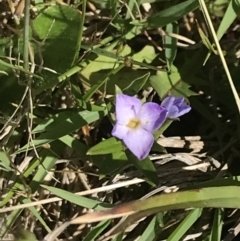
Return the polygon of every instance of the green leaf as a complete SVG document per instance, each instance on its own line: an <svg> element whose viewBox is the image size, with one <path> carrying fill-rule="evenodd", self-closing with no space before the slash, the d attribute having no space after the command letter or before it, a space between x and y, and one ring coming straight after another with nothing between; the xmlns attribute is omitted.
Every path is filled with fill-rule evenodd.
<svg viewBox="0 0 240 241"><path fill-rule="evenodd" d="M231 0L229 3L228 7L225 13L223 18L217 31L217 36L219 41L222 37L227 31L236 18L238 13L239 13L240 9L240 1L238 0Z"/></svg>
<svg viewBox="0 0 240 241"><path fill-rule="evenodd" d="M99 221L111 219L118 218L128 215L128 217L114 230L114 234L125 229L128 224L147 216L163 211L175 210L189 208L233 208L240 209L240 197L239 186L226 186L224 187L211 187L198 189L187 191L183 191L172 193L157 195L147 199L141 200L132 201L115 207L106 211L98 212L94 212L83 215L70 222L73 224L88 223L98 222ZM200 211L196 211L193 215L194 218L191 220L195 220L198 215L195 214Z"/></svg>
<svg viewBox="0 0 240 241"><path fill-rule="evenodd" d="M160 145L159 145L155 140L151 150L155 152L163 153L167 153L166 149Z"/></svg>
<svg viewBox="0 0 240 241"><path fill-rule="evenodd" d="M66 135L80 128L97 120L98 120L106 115L106 110L105 112L101 112L79 111L69 117L65 116L64 115L59 124L55 120L53 124L53 128L52 128L44 133L34 140L33 139L33 143L36 148L46 143L49 143ZM23 152L28 148L32 149L33 147L31 143L30 146L26 145L17 151L17 153Z"/></svg>
<svg viewBox="0 0 240 241"><path fill-rule="evenodd" d="M89 155L96 155L105 154L114 153L123 150L122 142L114 137L109 138L97 144L89 149L87 153Z"/></svg>
<svg viewBox="0 0 240 241"><path fill-rule="evenodd" d="M109 221L111 220L109 220L101 222L91 229L91 230L87 235L82 241L91 241L96 240L96 239L103 231L104 230L109 226L111 222Z"/></svg>
<svg viewBox="0 0 240 241"><path fill-rule="evenodd" d="M40 161L38 158L34 158L31 163L23 174L24 177L26 178L34 173L35 173L33 179L29 185L30 192L34 193L38 190L40 183L45 177L47 173L56 162L59 158L52 152L48 150L44 149L40 151L39 156L41 157ZM11 189L4 198L0 204L0 206L3 206L11 200L16 190L20 190L27 193L29 192L29 190L24 183L21 183L22 179L18 178ZM8 230L16 221L18 217L21 213L23 209L19 209L14 211L9 215L7 220L6 225L0 232L0 236L8 231ZM32 213L39 221L45 229L46 229L49 233L50 229L45 222L35 207L29 207L29 209ZM25 198L25 194L19 198L19 203L29 203L33 201L28 198ZM63 148L54 149L56 148L53 145L53 150L58 152L61 156Z"/></svg>
<svg viewBox="0 0 240 241"><path fill-rule="evenodd" d="M139 241L152 241L156 240L158 231L159 231L160 227L158 221L157 216L154 216L153 218L138 240Z"/></svg>
<svg viewBox="0 0 240 241"><path fill-rule="evenodd" d="M78 10L68 6L61 5L59 4L48 8L41 12L33 22L33 29L34 27L33 36L41 43L37 45L36 51L41 51L42 54L36 53L36 58L37 64L41 64L41 61L43 61L44 66L58 73L62 74L66 71L72 66L74 59L75 54L78 50L78 39L81 23L81 16ZM37 81L33 84L36 91L40 92L45 89L53 86L59 82L58 75L42 69L42 73L44 77L44 81ZM39 55L42 55L42 59L39 58Z"/></svg>
<svg viewBox="0 0 240 241"><path fill-rule="evenodd" d="M129 95L134 95L138 93L144 86L147 82L149 78L150 74L150 72L147 73L139 77L131 82L130 85L123 89L123 92Z"/></svg>
<svg viewBox="0 0 240 241"><path fill-rule="evenodd" d="M35 134L51 130L52 128L53 130L56 125L57 122L58 124L63 122L68 118L69 118L75 114L76 114L77 109L73 110L70 110L62 111L53 115L52 115L41 123L35 127L32 131L33 134ZM45 112L44 115L46 115Z"/></svg>
<svg viewBox="0 0 240 241"><path fill-rule="evenodd" d="M89 62L87 66L81 71L81 75L83 75L84 76L86 80L88 80L92 81L93 75L97 72L105 70L111 70L111 69L119 67L120 63L118 63L118 56L113 54L114 53L110 52L115 46L116 45L112 45L112 48L108 48L109 51L98 49L99 53L98 52L95 54L99 54L99 56L93 60L89 60ZM127 44L126 46L125 44L124 49L121 53L121 57L122 55L123 57L131 53L131 49ZM82 48L84 46L83 44ZM94 50L97 51L97 49Z"/></svg>
<svg viewBox="0 0 240 241"><path fill-rule="evenodd" d="M219 208L215 210L214 218L213 222L212 229L209 241L220 241L221 239L222 230L223 226L224 210Z"/></svg>
<svg viewBox="0 0 240 241"><path fill-rule="evenodd" d="M156 75L152 75L150 78L150 83L152 86L156 91L161 98L165 98L168 94L176 96L189 96L197 94L190 90L189 89L190 86L185 82L182 79L180 74L175 66L172 66L172 71L169 75L167 72L159 71Z"/></svg>
<svg viewBox="0 0 240 241"><path fill-rule="evenodd" d="M88 147L75 138L69 135L65 135L67 136L64 136L58 139L61 141L69 147L71 148L78 153L78 155L82 158L86 158L87 149Z"/></svg>
<svg viewBox="0 0 240 241"><path fill-rule="evenodd" d="M140 63L144 63L144 62L149 64L153 62L153 61L158 55L155 50L153 46L147 45L142 49L142 50L134 54L132 58L134 61L138 61Z"/></svg>
<svg viewBox="0 0 240 241"><path fill-rule="evenodd" d="M111 206L111 205L98 201L84 197L80 196L70 192L66 191L62 189L57 188L45 185L41 185L43 188L49 191L53 194L61 198L77 205L83 207L90 209L99 210L105 210L110 208Z"/></svg>
<svg viewBox="0 0 240 241"><path fill-rule="evenodd" d="M145 84L148 80L148 75L150 71L147 69L152 66L145 63L150 63L156 58L157 54L152 46L147 46L127 60L128 61L133 64L135 68L138 68L138 71L129 67L126 67L125 64L121 64L122 62L126 62L125 57L131 53L131 49L128 45L124 45L124 49L118 56L109 51L102 49L94 49L94 53L100 55L95 59L90 61L89 65L81 71L81 73L90 85L92 89L88 93L84 95L85 100L89 99L97 90L104 92L106 87L107 94L115 94L115 85L117 85L123 92L127 92L132 94L136 94ZM139 68L144 67L146 68Z"/></svg>
<svg viewBox="0 0 240 241"><path fill-rule="evenodd" d="M150 28L157 28L165 26L168 24L178 20L179 19L188 13L194 10L199 7L199 2L196 0L190 0L183 2L163 10L154 15L149 17L147 21L148 24Z"/></svg>
<svg viewBox="0 0 240 241"><path fill-rule="evenodd" d="M133 155L129 150L126 150L126 154L127 156L129 161L133 163L136 168L146 177L147 182L150 182L148 183L154 186L157 185L159 181L157 173L155 167L152 162L148 157L143 160L138 160L138 158Z"/></svg>
<svg viewBox="0 0 240 241"><path fill-rule="evenodd" d="M99 169L99 174L104 175L114 175L114 173L117 174L118 170L129 163L126 154L122 151L116 151L116 152L109 154L101 155L97 155L91 156L91 160Z"/></svg>
<svg viewBox="0 0 240 241"><path fill-rule="evenodd" d="M6 152L4 151L0 151L0 170L3 169L5 171L10 171L12 170L10 166L11 164L11 162Z"/></svg>
<svg viewBox="0 0 240 241"><path fill-rule="evenodd" d="M171 67L176 56L177 52L177 42L178 42L177 38L172 37L166 34L165 37L165 55L167 62L169 72L170 70L171 72ZM167 24L166 29L167 33L173 33L178 34L179 30L178 25L176 22L171 23Z"/></svg>
<svg viewBox="0 0 240 241"><path fill-rule="evenodd" d="M198 208L191 211L190 212L187 216L178 226L171 234L168 238L167 241L176 241L181 240L181 239L186 232L188 231L201 215L202 211L202 209L200 208Z"/></svg>

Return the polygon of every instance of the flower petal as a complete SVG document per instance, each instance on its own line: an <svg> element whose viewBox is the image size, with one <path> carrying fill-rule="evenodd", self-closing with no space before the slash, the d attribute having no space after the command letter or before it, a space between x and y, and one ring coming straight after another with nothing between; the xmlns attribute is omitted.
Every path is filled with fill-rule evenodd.
<svg viewBox="0 0 240 241"><path fill-rule="evenodd" d="M175 119L175 118L179 117L179 108L178 107L173 105L173 107L172 105L170 109L169 109L167 117L171 119Z"/></svg>
<svg viewBox="0 0 240 241"><path fill-rule="evenodd" d="M169 96L171 97L167 97L162 101L161 106L167 109L168 111L174 103L175 99L175 97L173 96Z"/></svg>
<svg viewBox="0 0 240 241"><path fill-rule="evenodd" d="M179 115L177 116L181 116L187 113L191 110L191 107L188 105L184 103L179 107Z"/></svg>
<svg viewBox="0 0 240 241"><path fill-rule="evenodd" d="M152 134L146 130L141 128L139 128L139 129L131 131L129 131L123 140L125 144L134 155L140 160L141 160L147 157L151 149L154 142L154 138Z"/></svg>
<svg viewBox="0 0 240 241"><path fill-rule="evenodd" d="M123 139L126 137L129 130L129 128L124 125L123 125L116 123L113 129L111 135L112 133L112 136L116 137L122 140Z"/></svg>
<svg viewBox="0 0 240 241"><path fill-rule="evenodd" d="M179 97L173 96L170 98L174 98L173 104L179 106L184 103L184 98L183 97Z"/></svg>
<svg viewBox="0 0 240 241"><path fill-rule="evenodd" d="M130 119L134 118L141 108L142 104L140 100L134 97L122 94L118 94L116 97L116 120L119 124L126 125L127 125Z"/></svg>
<svg viewBox="0 0 240 241"><path fill-rule="evenodd" d="M137 116L140 120L142 125L141 126L141 127L150 132L152 132L158 129L164 122L166 118L167 114L167 110L164 108L157 104L152 102L148 102L148 103L143 104L141 109Z"/></svg>
<svg viewBox="0 0 240 241"><path fill-rule="evenodd" d="M184 99L183 97L179 97L171 96L166 98L162 101L161 106L167 109L168 110L168 114L167 117L171 119L174 119L183 115L187 113L191 110L191 107L184 103Z"/></svg>

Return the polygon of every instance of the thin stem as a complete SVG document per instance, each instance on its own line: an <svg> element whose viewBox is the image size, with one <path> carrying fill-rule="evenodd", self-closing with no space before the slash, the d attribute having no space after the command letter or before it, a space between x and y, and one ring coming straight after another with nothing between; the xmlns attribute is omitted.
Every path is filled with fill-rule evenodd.
<svg viewBox="0 0 240 241"><path fill-rule="evenodd" d="M28 71L29 69L29 30L30 12L30 0L25 0L25 5L24 16L25 14L24 23L23 41L23 61L24 61L23 65L24 69Z"/></svg>
<svg viewBox="0 0 240 241"><path fill-rule="evenodd" d="M205 3L204 0L199 0L200 6L201 6L205 16L205 19L209 27L213 37L215 43L221 60L223 66L227 77L234 97L240 114L240 100L237 92L235 87L230 73L225 59L220 45L215 31L210 17Z"/></svg>
<svg viewBox="0 0 240 241"><path fill-rule="evenodd" d="M86 12L87 2L87 0L83 0L82 3L82 16L80 26L78 38L78 42L77 51L76 51L72 65L74 66L76 64L78 57L81 46L81 44L83 32L84 25Z"/></svg>

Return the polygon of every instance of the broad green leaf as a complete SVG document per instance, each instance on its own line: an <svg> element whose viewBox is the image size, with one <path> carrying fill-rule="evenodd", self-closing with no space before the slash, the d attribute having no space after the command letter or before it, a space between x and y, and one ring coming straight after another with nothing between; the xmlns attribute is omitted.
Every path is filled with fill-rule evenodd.
<svg viewBox="0 0 240 241"><path fill-rule="evenodd" d="M186 14L193 11L194 10L199 7L199 2L196 0L189 0L184 2L183 2L170 7L161 11L154 15L149 17L147 20L147 22L150 28L159 28L167 25L168 24L178 20Z"/></svg>
<svg viewBox="0 0 240 241"><path fill-rule="evenodd" d="M201 216L202 210L201 208L197 208L193 210L192 210L187 216L178 226L171 234L167 239L167 241L176 241L181 240L183 236L192 226L198 219Z"/></svg>
<svg viewBox="0 0 240 241"><path fill-rule="evenodd" d="M72 66L74 59L75 54L78 50L78 38L81 24L81 16L78 10L64 5L56 5L47 8L39 14L33 22L33 37L40 41L35 51L40 51L41 53L36 53L36 58L38 58L37 65L43 61L43 65L48 68L58 73L55 74L45 70L41 70L44 77L44 81L37 81L33 84L36 91L40 92L45 89L52 87L59 82L58 78L58 74L62 74L66 71ZM38 57L42 55L42 60Z"/></svg>
<svg viewBox="0 0 240 241"><path fill-rule="evenodd" d="M12 170L10 166L11 164L11 162L6 152L4 151L0 151L0 170L2 169L6 171L10 171Z"/></svg>
<svg viewBox="0 0 240 241"><path fill-rule="evenodd" d="M103 87L103 90L101 91L105 92L106 86L107 86L109 81L110 81L110 76L114 76L120 71L124 68L124 66L126 65L122 64L115 68L110 71L107 71L106 75L103 76L105 77L100 77L95 84L93 84L91 88L83 97L84 101L89 101L94 94L102 87Z"/></svg>
<svg viewBox="0 0 240 241"><path fill-rule="evenodd" d="M113 95L115 94L115 85L116 85L125 92L133 93L136 94L136 92L135 91L139 89L144 83L148 81L147 75L149 74L149 70L145 69L142 69L134 70L130 68L125 66L125 64L120 67L122 67L116 74L112 74L109 78L108 77L106 90L108 94ZM99 79L102 78L102 75L106 75L110 72L105 70L97 72L91 78L92 83L99 83L97 82L98 80L100 85L100 83ZM104 86L103 86L99 89L104 92ZM131 86L131 89L127 89L127 88Z"/></svg>
<svg viewBox="0 0 240 241"><path fill-rule="evenodd" d="M99 155L95 155L91 156L91 160L99 169L99 174L103 176L106 175L113 175L119 173L119 169L123 167L128 164L129 164L126 154L122 151L116 151L116 152L109 154Z"/></svg>
<svg viewBox="0 0 240 241"><path fill-rule="evenodd" d="M152 162L148 157L143 160L138 160L138 158L133 155L129 150L126 150L126 154L127 156L129 161L133 163L136 168L146 177L147 182L150 182L148 183L154 186L157 185L159 181L157 173L155 167Z"/></svg>
<svg viewBox="0 0 240 241"><path fill-rule="evenodd" d="M62 111L53 115L52 115L41 123L35 127L32 131L33 134L35 134L43 132L48 131L55 128L57 122L58 124L64 122L65 122L66 119L69 118L75 114L76 114L77 110L76 109L74 110L68 110Z"/></svg>
<svg viewBox="0 0 240 241"><path fill-rule="evenodd" d="M112 206L108 204L98 201L84 197L80 196L62 189L45 185L41 185L43 188L49 191L53 194L61 198L77 205L83 207L90 209L99 210L105 210L110 208Z"/></svg>
<svg viewBox="0 0 240 241"><path fill-rule="evenodd" d="M84 76L86 80L90 80L91 82L91 76L94 75L95 72L98 72L103 70L107 70L111 69L116 68L119 66L118 60L118 56L112 53L110 48L109 53L112 56L108 56L108 52L103 50L99 53L102 53L102 55L100 55L96 58L93 60L89 60L89 62L87 66L81 71L81 75L83 75ZM125 56L129 54L130 54L131 50L129 46L125 44L124 49L121 53L121 56ZM115 47L114 45L111 47Z"/></svg>
<svg viewBox="0 0 240 241"><path fill-rule="evenodd" d="M141 63L145 62L150 64L150 63L154 62L153 61L158 55L155 50L153 46L147 45L142 49L142 50L136 53L132 56L132 59L135 61L137 61Z"/></svg>
<svg viewBox="0 0 240 241"><path fill-rule="evenodd" d="M167 61L168 69L171 73L171 67L176 56L177 52L177 42L178 42L177 38L174 38L166 34L165 37L165 56ZM178 34L179 30L178 25L176 22L171 23L167 24L166 29L167 33L173 33Z"/></svg>
<svg viewBox="0 0 240 241"><path fill-rule="evenodd" d="M54 127L48 131L47 131L34 140L33 141L34 145L36 148L46 143L49 143L66 135L69 134L78 129L97 120L98 120L106 115L106 111L104 112L97 112L83 111L79 111L68 118L66 115L62 120L62 122L58 123L54 121ZM25 151L28 147L32 150L32 144L30 144L30 146L26 145L17 151L17 153L19 153Z"/></svg>
<svg viewBox="0 0 240 241"><path fill-rule="evenodd" d="M130 83L130 85L123 89L123 92L129 95L134 95L136 94L144 87L148 80L150 75L150 72L147 73L134 80Z"/></svg>
<svg viewBox="0 0 240 241"><path fill-rule="evenodd" d="M78 153L78 155L82 158L86 158L87 149L88 147L75 138L69 135L65 135L67 136L64 136L58 139L61 141L69 147L71 148Z"/></svg>
<svg viewBox="0 0 240 241"><path fill-rule="evenodd" d="M96 155L105 154L114 153L123 150L122 142L114 137L111 137L111 138L104 140L92 147L88 150L87 154L90 155Z"/></svg>
<svg viewBox="0 0 240 241"><path fill-rule="evenodd" d="M219 41L222 37L227 31L236 18L238 13L239 13L240 9L240 1L238 0L231 0L229 3L228 7L225 13L223 18L222 19L219 27L217 31L217 35Z"/></svg>
<svg viewBox="0 0 240 241"><path fill-rule="evenodd" d="M95 53L99 55L96 59L90 61L89 65L84 69L83 69L81 73L84 77L85 81L89 83L91 87L90 94L88 93L84 95L84 100L88 100L97 90L104 92L106 88L107 94L115 94L115 85L119 86L120 89L127 91L130 93L136 94L146 83L148 79L149 70L147 68L150 68L151 64L146 67L146 63L151 63L155 59L157 55L153 47L149 46L144 47L142 50L135 54L130 58L126 60L124 57L131 53L131 49L128 45L124 45L123 51L117 55L103 49L94 49ZM129 61L130 64L134 64L134 68L138 68L138 70L127 67L125 63ZM146 68L140 68L141 67L145 67Z"/></svg>
<svg viewBox="0 0 240 241"><path fill-rule="evenodd" d="M186 96L186 97L196 94L188 88L191 87L185 82L182 80L181 76L176 67L172 66L172 71L169 75L167 72L160 71L155 75L150 76L150 83L152 86L156 91L161 98L165 98L168 94L176 96Z"/></svg>

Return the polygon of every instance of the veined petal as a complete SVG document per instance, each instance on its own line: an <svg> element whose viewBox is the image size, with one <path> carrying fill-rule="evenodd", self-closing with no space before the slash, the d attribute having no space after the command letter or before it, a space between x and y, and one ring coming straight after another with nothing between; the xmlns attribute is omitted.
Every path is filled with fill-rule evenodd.
<svg viewBox="0 0 240 241"><path fill-rule="evenodd" d="M129 121L133 118L134 118L141 108L142 104L140 100L137 98L122 94L118 94L116 97L116 119L119 124L127 125Z"/></svg>
<svg viewBox="0 0 240 241"><path fill-rule="evenodd" d="M147 157L151 149L154 142L154 138L152 134L146 130L141 128L134 130L128 132L126 136L124 137L123 141L125 144L134 155L140 160L141 160Z"/></svg>
<svg viewBox="0 0 240 241"><path fill-rule="evenodd" d="M168 110L168 114L167 117L171 119L174 119L183 115L187 113L191 110L191 107L184 103L184 98L182 97L170 96L172 97L168 97L163 100L161 106L162 106Z"/></svg>
<svg viewBox="0 0 240 241"><path fill-rule="evenodd" d="M122 140L123 139L126 137L129 130L129 128L127 126L116 123L113 129L111 135L112 133L112 136L116 137Z"/></svg>
<svg viewBox="0 0 240 241"><path fill-rule="evenodd" d="M188 105L184 103L179 107L179 116L181 116L187 113L191 110L191 107Z"/></svg>
<svg viewBox="0 0 240 241"><path fill-rule="evenodd" d="M137 117L140 119L141 123L141 127L150 132L152 132L158 129L164 122L166 118L167 114L167 110L156 103L150 102L147 103L143 104L141 109Z"/></svg>
<svg viewBox="0 0 240 241"><path fill-rule="evenodd" d="M173 104L179 106L183 104L184 102L184 98L183 97L179 97L173 96L175 97L168 97L170 98L174 98Z"/></svg>
<svg viewBox="0 0 240 241"><path fill-rule="evenodd" d="M173 119L174 119L178 117L179 117L179 108L176 106L171 106L171 107L168 112L168 118Z"/></svg>
<svg viewBox="0 0 240 241"><path fill-rule="evenodd" d="M168 111L174 103L174 101L176 97L170 96L171 97L167 97L162 101L161 106L167 109Z"/></svg>

